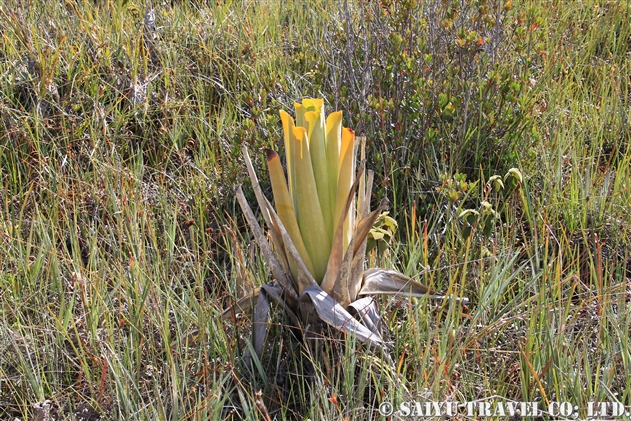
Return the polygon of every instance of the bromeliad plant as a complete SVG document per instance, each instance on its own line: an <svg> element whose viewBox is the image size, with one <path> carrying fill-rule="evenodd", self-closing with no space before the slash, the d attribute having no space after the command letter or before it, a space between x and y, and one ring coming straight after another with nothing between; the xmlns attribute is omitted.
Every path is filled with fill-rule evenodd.
<svg viewBox="0 0 631 421"><path fill-rule="evenodd" d="M296 121L285 111L280 112L283 126L287 174L286 178L278 153L267 149L267 161L276 210L263 194L246 148L242 148L245 161L258 203L269 231L273 249L261 229L240 187L236 189L237 198L250 228L270 267L274 281L257 289L224 312L229 315L234 309L245 311L255 306L254 318L253 343L256 352L261 353L266 330L270 298L278 302L298 326L307 326L315 322L323 322L341 331L354 334L359 339L380 349L383 344L380 329L380 317L371 296L378 294L443 297L435 294L423 285L396 271L375 268L364 270L367 237L374 223L387 206L385 199L374 211L369 210L373 175L369 170L365 176L364 142L359 146L353 130L342 126L342 111L333 112L325 119L323 99L304 99L301 104L295 104ZM360 148L361 165L356 169L356 157Z"/></svg>

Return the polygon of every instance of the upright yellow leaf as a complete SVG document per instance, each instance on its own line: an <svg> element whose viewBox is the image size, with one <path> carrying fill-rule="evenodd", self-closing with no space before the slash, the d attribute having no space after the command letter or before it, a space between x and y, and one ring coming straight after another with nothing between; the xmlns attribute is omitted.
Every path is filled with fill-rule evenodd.
<svg viewBox="0 0 631 421"><path fill-rule="evenodd" d="M304 98L302 104L306 109L308 111L316 111L320 112L321 109L323 112L323 106L324 102L322 98Z"/></svg>
<svg viewBox="0 0 631 421"><path fill-rule="evenodd" d="M322 109L314 111L307 111L304 116L305 120L309 143L309 148L318 196L329 240L333 238L333 226L334 210L331 206L331 202L329 184L329 174L327 162L325 126L323 115Z"/></svg>
<svg viewBox="0 0 631 421"><path fill-rule="evenodd" d="M315 271L314 276L317 282L321 283L325 273L331 248L319 200L311 159L306 131L303 127L296 127L292 130L294 145L294 162L296 178L295 182L297 209L297 220L304 243L313 265Z"/></svg>
<svg viewBox="0 0 631 421"><path fill-rule="evenodd" d="M352 262L354 253L351 247L352 242L348 245L346 256L344 254L344 223L344 217L338 223L333 241L326 274L320 286L328 293L336 295L338 297L344 296L349 297L350 292L348 278L341 281L343 285L339 284L341 270L346 266L344 272L349 275L348 267ZM342 216L350 214L351 205L360 180L363 179L364 167L363 163L360 167L358 175L351 188L344 208L342 212Z"/></svg>
<svg viewBox="0 0 631 421"><path fill-rule="evenodd" d="M307 124L305 120L305 112L313 111L324 114L323 111L323 99L306 98L300 103L294 103L295 110L296 114L296 126L301 127L307 127Z"/></svg>
<svg viewBox="0 0 631 421"><path fill-rule="evenodd" d="M328 168L328 178L331 203L331 208L333 211L333 230L336 230L337 219L335 219L337 188L340 156L342 124L342 111L338 111L330 114L326 120L326 152Z"/></svg>
<svg viewBox="0 0 631 421"><path fill-rule="evenodd" d="M304 116L307 111L308 111L304 105L300 103L294 103L295 110L296 116L296 126L299 127L305 127L305 121Z"/></svg>
<svg viewBox="0 0 631 421"><path fill-rule="evenodd" d="M289 235L305 265L312 275L314 274L314 269L310 258L305 247L299 228L294 211L293 203L288 191L286 182L282 166L279 155L274 150L266 149L267 160L270 177L276 210L281 221ZM297 271L295 262L288 256L289 262L294 279L297 279Z"/></svg>
<svg viewBox="0 0 631 421"><path fill-rule="evenodd" d="M342 132L340 156L340 162L338 176L338 182L336 200L335 221L340 221L344 207L354 180L355 166L355 158L356 152L354 132L348 128L343 128ZM344 225L344 251L348 247L352 234L352 230L354 226L354 215L355 211L354 207L349 210L350 214L346 218Z"/></svg>
<svg viewBox="0 0 631 421"><path fill-rule="evenodd" d="M286 112L281 109L280 114L283 127L284 142L286 158L289 192L295 210L296 202L294 185L295 175L295 168L293 164L293 136L292 132L294 127L294 119Z"/></svg>

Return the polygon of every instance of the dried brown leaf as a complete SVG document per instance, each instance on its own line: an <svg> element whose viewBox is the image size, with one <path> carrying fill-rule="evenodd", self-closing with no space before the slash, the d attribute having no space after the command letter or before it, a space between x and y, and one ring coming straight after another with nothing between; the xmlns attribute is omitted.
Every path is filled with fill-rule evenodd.
<svg viewBox="0 0 631 421"><path fill-rule="evenodd" d="M359 322L347 311L329 295L316 284L306 289L300 297L300 309L303 319L305 319L305 313L309 314L312 319L315 312L319 319L329 325L338 330L346 333L353 334L361 341L380 349L383 348L383 341L381 337L378 333L373 332Z"/></svg>
<svg viewBox="0 0 631 421"><path fill-rule="evenodd" d="M284 290L288 301L293 303L297 302L297 296L293 282L280 265L253 213L242 190L240 184L236 189L236 196L248 224L254 236L255 240L261 249L265 259L269 265L272 272L272 276L280 283ZM265 200L263 200L263 208L265 208Z"/></svg>

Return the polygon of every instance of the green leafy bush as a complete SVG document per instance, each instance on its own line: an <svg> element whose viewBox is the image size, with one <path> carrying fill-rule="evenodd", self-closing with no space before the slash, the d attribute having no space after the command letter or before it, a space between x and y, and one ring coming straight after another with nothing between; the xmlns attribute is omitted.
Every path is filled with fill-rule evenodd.
<svg viewBox="0 0 631 421"><path fill-rule="evenodd" d="M537 71L537 55L540 51L537 9L515 11L511 1L477 1L473 2L408 0L403 2L383 1L359 2L340 11L338 25L328 31L322 43L327 49L321 51L327 65L319 68L325 92L331 92L330 101L337 107L352 110L350 117L358 132L367 136L376 164L383 169L376 184L393 191L395 205L406 201L410 178L419 167L423 176L435 180L443 173L461 172L474 176L482 167L488 178L494 171L504 171L515 164L528 139L524 134L532 127L532 113L529 94Z"/></svg>

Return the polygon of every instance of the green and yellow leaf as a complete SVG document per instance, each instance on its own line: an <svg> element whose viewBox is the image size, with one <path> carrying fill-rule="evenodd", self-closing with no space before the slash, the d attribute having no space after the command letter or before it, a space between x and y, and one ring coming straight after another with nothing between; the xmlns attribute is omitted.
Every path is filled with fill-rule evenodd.
<svg viewBox="0 0 631 421"><path fill-rule="evenodd" d="M292 117L285 111L281 110L280 115L283 127L283 134L286 159L289 194L295 209L296 204L294 183L295 177L295 166L293 162L293 137L292 132L295 125Z"/></svg>
<svg viewBox="0 0 631 421"><path fill-rule="evenodd" d="M335 214L336 206L336 202L338 179L342 130L342 111L338 111L330 114L326 120L326 153L328 169L329 193L331 201L331 209Z"/></svg>
<svg viewBox="0 0 631 421"><path fill-rule="evenodd" d="M329 186L329 172L327 162L325 124L322 110L308 111L304 115L309 143L309 147L316 185L321 208L327 232L328 237L332 238L334 229L333 225L334 209L331 208L331 202Z"/></svg>
<svg viewBox="0 0 631 421"><path fill-rule="evenodd" d="M356 148L354 132L348 128L343 128L342 132L340 156L340 163L338 173L338 181L336 198L335 220L337 225L341 219L349 193L354 180ZM350 205L352 207L348 210L349 214L344 221L344 250L346 250L350 241L352 234L352 229L354 225L354 206Z"/></svg>
<svg viewBox="0 0 631 421"><path fill-rule="evenodd" d="M331 247L331 242L327 233L323 215L318 196L306 131L304 127L294 127L293 132L293 140L296 182L296 194L297 220L304 243L313 265L314 271L313 275L318 282L322 280L325 274Z"/></svg>
<svg viewBox="0 0 631 421"><path fill-rule="evenodd" d="M270 177L276 210L280 220L287 231L303 262L307 268L312 274L315 272L310 258L305 247L295 214L292 200L290 196L279 156L275 151L267 149L267 160ZM291 268L292 275L296 280L298 275L295 261L288 256L289 263Z"/></svg>

